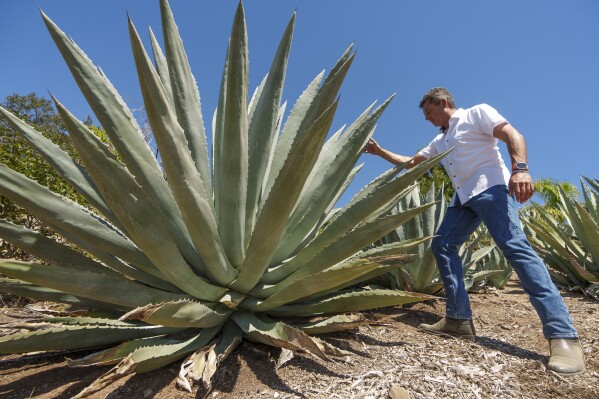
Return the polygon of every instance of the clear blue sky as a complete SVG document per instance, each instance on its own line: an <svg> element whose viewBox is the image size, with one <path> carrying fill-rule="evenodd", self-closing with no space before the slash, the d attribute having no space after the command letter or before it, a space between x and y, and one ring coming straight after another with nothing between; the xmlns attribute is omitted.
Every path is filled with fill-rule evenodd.
<svg viewBox="0 0 599 399"><path fill-rule="evenodd" d="M350 43L355 43L357 57L341 90L341 100L332 131L353 120L374 100L382 101L396 91L397 96L380 120L374 137L384 146L403 155L412 155L435 136L436 129L423 119L418 103L424 93L434 86L444 86L452 91L458 105L465 108L483 102L493 105L525 136L528 145L530 169L534 178L549 177L578 184L579 175L595 177L599 174L599 133L595 125L598 114L595 97L599 91L599 2L592 0L506 0L502 1L462 0L395 1L321 0L245 0L250 50L250 92L259 83L267 71L282 33L292 12L297 9L297 19L284 96L291 106L308 83L324 68L329 69ZM150 25L162 44L158 0L80 1L70 0L0 1L0 33L3 57L0 63L0 100L11 93L47 95L48 90L81 119L91 113L45 28L38 10L39 6L101 67L131 108L139 108L142 103L129 43L126 16L128 12L149 49L147 29ZM210 121L217 103L219 82L237 0L188 1L170 0L200 90L205 121ZM342 201L390 166L380 158L364 154L360 161L367 163Z"/></svg>

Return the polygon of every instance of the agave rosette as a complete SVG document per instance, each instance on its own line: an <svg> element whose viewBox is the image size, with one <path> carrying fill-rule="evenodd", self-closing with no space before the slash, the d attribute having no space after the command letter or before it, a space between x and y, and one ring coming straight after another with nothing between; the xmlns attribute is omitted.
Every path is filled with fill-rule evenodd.
<svg viewBox="0 0 599 399"><path fill-rule="evenodd" d="M0 112L94 208L86 209L0 164L0 193L26 209L84 253L32 230L0 220L0 236L46 262L0 261L0 291L102 311L102 317L82 316L47 317L33 322L31 330L0 337L0 352L9 353L114 346L76 361L72 365L117 364L82 393L83 397L130 373L148 371L189 356L184 365L187 375L208 384L217 364L244 338L295 351L302 350L324 359L345 353L310 335L350 328L368 322L362 317L345 313L428 299L424 295L391 290L356 288L356 284L409 263L413 256L406 253L422 239L389 244L366 251L360 250L432 205L423 205L388 216L389 207L400 199L415 180L429 169L443 154L401 174L402 166L389 170L361 189L341 210L332 208L359 170L355 164L390 99L377 108L371 105L350 125L327 138L337 106L340 86L355 56L350 47L326 76L322 71L302 93L283 125L285 105L280 102L296 15L291 16L268 73L248 103L248 47L243 6L240 2L235 16L223 73L218 107L212 125L212 151L209 155L199 93L167 0L160 1L165 52L151 32L155 67L145 50L133 23L129 20L130 38L147 115L161 156L162 169L140 132L134 117L104 74L45 14L43 20L81 90L117 152L117 156L57 100L53 99L84 165L76 164L67 154L3 108Z"/></svg>

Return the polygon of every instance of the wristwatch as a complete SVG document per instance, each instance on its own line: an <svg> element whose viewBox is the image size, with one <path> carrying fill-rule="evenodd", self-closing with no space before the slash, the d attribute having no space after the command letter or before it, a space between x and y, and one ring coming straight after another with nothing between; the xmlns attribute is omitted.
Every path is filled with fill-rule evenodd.
<svg viewBox="0 0 599 399"><path fill-rule="evenodd" d="M514 166L512 170L512 173L524 172L528 172L528 167L527 163L523 162L517 162Z"/></svg>

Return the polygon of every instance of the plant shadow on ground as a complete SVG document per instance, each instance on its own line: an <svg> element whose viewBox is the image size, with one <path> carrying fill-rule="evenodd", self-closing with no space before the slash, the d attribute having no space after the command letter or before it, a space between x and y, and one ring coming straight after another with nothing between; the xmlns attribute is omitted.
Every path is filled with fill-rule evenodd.
<svg viewBox="0 0 599 399"><path fill-rule="evenodd" d="M40 361L40 357L32 356L28 357L24 362L20 358L18 362L6 362L0 366L0 373L2 373L14 371L17 366L20 372L27 372L26 376L17 380L4 384L0 389L0 399L14 399L36 397L53 391L70 384L63 392L53 397L57 399L65 399L70 398L75 395L89 385L97 378L109 369L108 367L72 368L66 365L62 366L54 367L53 366L64 361L64 355L56 355L51 358Z"/></svg>
<svg viewBox="0 0 599 399"><path fill-rule="evenodd" d="M280 352L279 349L256 343L244 343L230 356L224 361L217 371L214 377L213 390L232 393L237 382L244 383L238 380L242 368L247 368L252 371L253 375L266 386L273 390L294 395L303 398L304 394L289 387L285 381L278 375L275 365ZM324 365L308 357L301 354L296 354L289 362L282 366L294 366L300 369L310 370L310 372L333 378L341 378L344 376L331 370ZM200 389L196 395L196 398L203 398L208 392L204 389Z"/></svg>

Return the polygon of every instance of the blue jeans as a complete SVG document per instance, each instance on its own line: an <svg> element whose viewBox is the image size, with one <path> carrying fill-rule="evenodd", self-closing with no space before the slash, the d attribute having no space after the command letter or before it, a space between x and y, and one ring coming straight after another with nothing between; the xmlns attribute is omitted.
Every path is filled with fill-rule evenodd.
<svg viewBox="0 0 599 399"><path fill-rule="evenodd" d="M529 243L521 228L515 199L508 195L508 188L504 185L498 185L490 188L472 198L462 205L456 197L456 206L449 207L432 243L432 250L435 257L445 289L446 297L446 317L460 319L473 319L468 295L464 285L461 259L457 250L469 237L483 221L496 243L517 274L524 290L529 296L531 302L542 322L544 336L549 339L554 338L577 338L578 335L561 295L553 283L546 267Z"/></svg>

